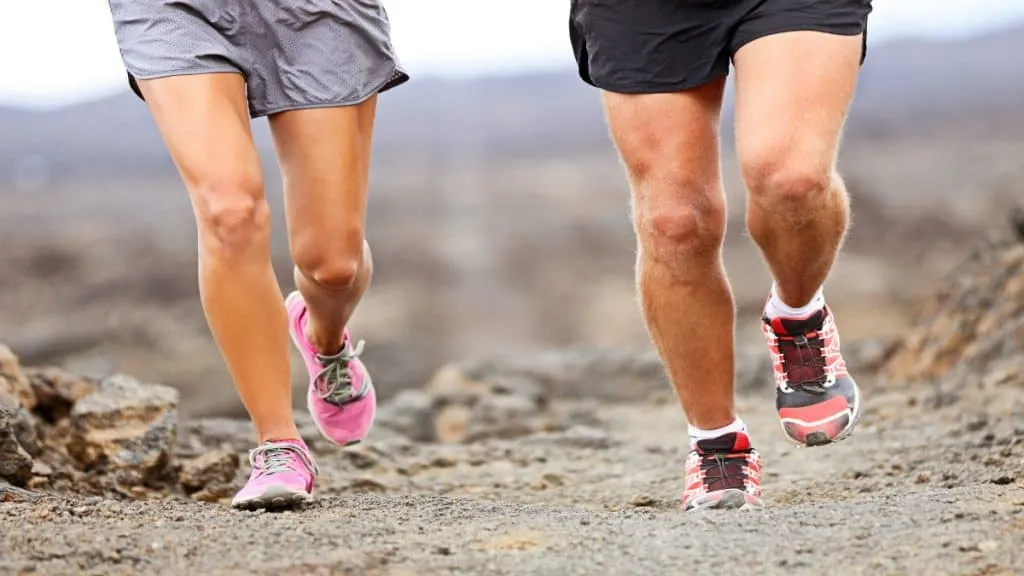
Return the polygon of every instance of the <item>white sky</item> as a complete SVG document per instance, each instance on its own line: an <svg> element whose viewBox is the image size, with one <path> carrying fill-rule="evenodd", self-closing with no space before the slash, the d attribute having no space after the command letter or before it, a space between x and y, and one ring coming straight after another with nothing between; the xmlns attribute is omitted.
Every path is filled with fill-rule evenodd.
<svg viewBox="0 0 1024 576"><path fill-rule="evenodd" d="M529 68L569 67L572 63L568 41L566 0L516 0L512 2L494 2L490 0L384 0L392 21L393 38L400 57L413 74L431 73L466 74ZM106 0L11 0L0 7L0 103L49 107L98 96L125 89L125 78L115 41ZM1024 18L1024 0L875 0L869 37L875 42L902 35L963 35Z"/></svg>

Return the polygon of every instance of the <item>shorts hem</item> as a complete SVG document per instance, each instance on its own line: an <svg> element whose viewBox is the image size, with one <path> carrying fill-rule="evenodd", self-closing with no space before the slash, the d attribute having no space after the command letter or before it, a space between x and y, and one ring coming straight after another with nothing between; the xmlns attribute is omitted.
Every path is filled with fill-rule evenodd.
<svg viewBox="0 0 1024 576"><path fill-rule="evenodd" d="M717 80L728 77L728 70L711 74L696 80L688 80L672 83L651 83L637 82L626 85L620 85L616 86L612 83L595 81L591 78L580 77L584 82L603 91L620 94L635 95L677 93L697 89Z"/></svg>
<svg viewBox="0 0 1024 576"><path fill-rule="evenodd" d="M401 67L395 65L385 81L381 82L366 93L353 98L315 102L297 102L258 109L250 108L250 115L253 119L285 112L299 110L355 106L367 101L373 96L404 84L409 81L410 77Z"/></svg>
<svg viewBox="0 0 1024 576"><path fill-rule="evenodd" d="M145 99L137 85L137 81L144 81L161 79L179 76L186 76L206 74L210 74L233 73L245 76L243 72L237 68L227 66L223 67L187 68L165 72L144 75L135 73L130 69L125 67L129 78L129 85L133 92L141 99L145 102Z"/></svg>
<svg viewBox="0 0 1024 576"><path fill-rule="evenodd" d="M867 32L866 25L862 25L858 31L837 30L835 26L830 26L826 24L818 25L794 25L782 25L762 31L760 31L756 34L744 39L731 48L730 59L733 59L740 49L749 44L757 40L774 35L803 31L816 32L833 35L850 37L860 35L864 35L864 40L861 53L861 64L865 60L867 51L866 40L866 36Z"/></svg>

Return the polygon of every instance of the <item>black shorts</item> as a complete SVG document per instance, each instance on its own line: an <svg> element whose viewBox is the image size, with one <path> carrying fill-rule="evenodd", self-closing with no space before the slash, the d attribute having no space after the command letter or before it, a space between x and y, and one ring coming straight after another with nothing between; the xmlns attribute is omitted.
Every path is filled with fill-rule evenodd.
<svg viewBox="0 0 1024 576"><path fill-rule="evenodd" d="M571 0L570 19L570 37L581 77L587 83L608 91L624 93L651 93L674 92L695 88L727 75L733 55L746 43L771 34L795 31L817 31L842 35L865 34L861 62L866 57L866 27L872 0Z"/></svg>

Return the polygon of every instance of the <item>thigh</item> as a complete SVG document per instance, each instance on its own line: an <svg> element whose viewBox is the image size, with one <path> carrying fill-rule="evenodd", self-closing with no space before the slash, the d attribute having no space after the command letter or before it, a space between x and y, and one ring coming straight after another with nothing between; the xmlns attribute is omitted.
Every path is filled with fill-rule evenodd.
<svg viewBox="0 0 1024 576"><path fill-rule="evenodd" d="M144 97L139 85L140 81L173 76L230 72L243 73L245 58L244 54L232 40L232 31L241 19L238 13L241 3L212 0L180 0L173 2L141 2L134 0L109 0L116 41L133 90L138 96Z"/></svg>
<svg viewBox="0 0 1024 576"><path fill-rule="evenodd" d="M770 0L762 5L765 12L742 24L737 34L740 46L733 57L735 68L735 123L737 150L741 162L747 165L794 160L812 164L823 170L829 170L834 162L839 139L855 89L864 53L864 33L870 2L866 0L799 0L787 4L779 0ZM768 11L771 6L780 6L777 12Z"/></svg>
<svg viewBox="0 0 1024 576"><path fill-rule="evenodd" d="M293 253L330 255L358 253L362 250L372 138L376 107L376 95L360 104L351 106L288 111L271 116L269 121L285 183L285 200L290 242Z"/></svg>
<svg viewBox="0 0 1024 576"><path fill-rule="evenodd" d="M741 0L572 0L570 11L570 38L581 78L589 84L608 91L629 94L672 93L699 87L727 75L729 66L728 38L731 27L738 19Z"/></svg>
<svg viewBox="0 0 1024 576"><path fill-rule="evenodd" d="M720 198L707 198L708 194L721 194L718 184L720 179L718 130L725 79L719 79L697 89L681 92L661 94L627 95L604 92L604 102L611 136L633 183L634 207L640 220L646 215L671 211L672 205L693 204L708 200L719 202Z"/></svg>
<svg viewBox="0 0 1024 576"><path fill-rule="evenodd" d="M171 156L189 191L198 214L216 212L218 203L235 202L239 194L262 195L262 180L260 160L252 138L247 108L244 79L236 73L217 73L178 76L140 81L139 86Z"/></svg>

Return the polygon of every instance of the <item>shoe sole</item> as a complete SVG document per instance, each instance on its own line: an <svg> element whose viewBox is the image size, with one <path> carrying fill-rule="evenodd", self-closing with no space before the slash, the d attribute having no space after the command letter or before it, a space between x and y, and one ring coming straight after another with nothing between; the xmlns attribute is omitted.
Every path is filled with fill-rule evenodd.
<svg viewBox="0 0 1024 576"><path fill-rule="evenodd" d="M312 391L307 389L307 411L317 428L323 438L332 444L344 448L354 446L360 444L367 436L344 443L338 442L333 439L325 433L324 427L312 408L308 396ZM365 375L364 393L361 396L353 401L354 402L366 397L371 391L375 392L371 378L368 372ZM297 350L301 353L302 347L291 327L291 323L289 320L289 335L291 341ZM286 309L289 305L290 301L301 296L296 292L292 292L285 300ZM307 384L307 388L312 388L312 384Z"/></svg>
<svg viewBox="0 0 1024 576"><path fill-rule="evenodd" d="M295 492L270 486L263 494L258 497L238 502L233 502L232 507L236 509L249 511L262 509L271 511L297 508L309 503L313 500L313 495L305 493Z"/></svg>
<svg viewBox="0 0 1024 576"><path fill-rule="evenodd" d="M859 386L855 385L854 411L849 423L835 437L830 439L826 433L821 431L808 433L803 443L793 438L786 432L784 423L780 421L780 425L783 431L784 437L792 444L798 447L821 447L840 442L848 438L853 432L860 421L863 409L862 404Z"/></svg>
<svg viewBox="0 0 1024 576"><path fill-rule="evenodd" d="M728 489L719 493L711 494L706 496L693 505L686 508L685 511L712 510L734 510L754 508L759 508L763 506L761 499L757 497L740 490L734 489Z"/></svg>

